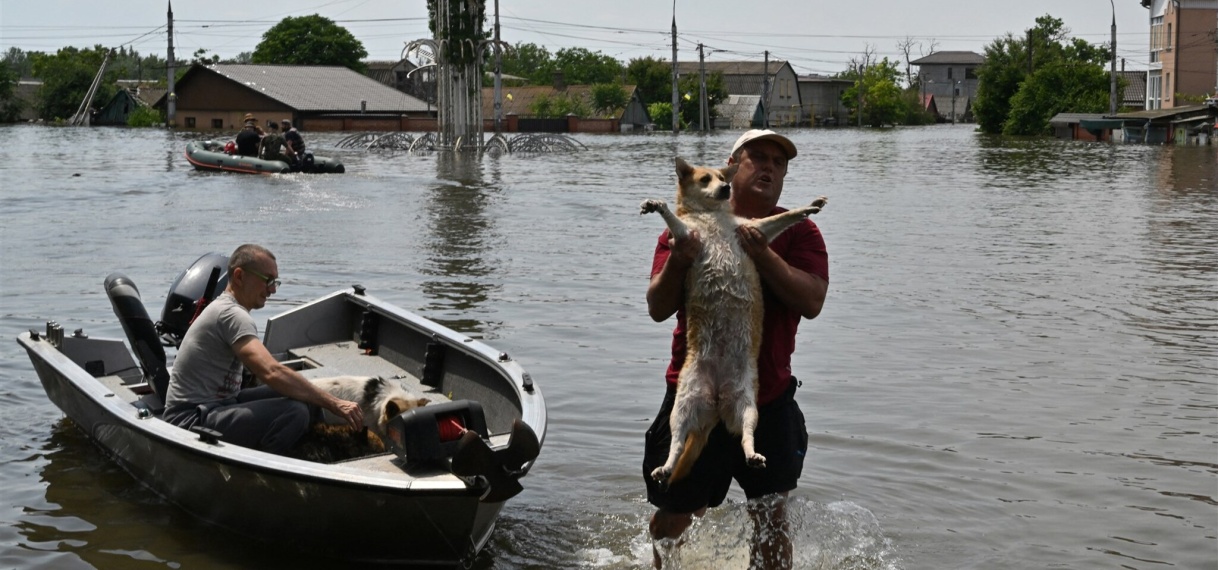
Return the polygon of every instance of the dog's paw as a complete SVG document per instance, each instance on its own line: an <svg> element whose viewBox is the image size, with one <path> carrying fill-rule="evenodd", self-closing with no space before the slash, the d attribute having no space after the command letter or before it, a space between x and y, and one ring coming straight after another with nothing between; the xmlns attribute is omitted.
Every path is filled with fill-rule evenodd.
<svg viewBox="0 0 1218 570"><path fill-rule="evenodd" d="M653 480L662 484L666 484L671 475L671 469L662 466L656 468L650 473Z"/></svg>
<svg viewBox="0 0 1218 570"><path fill-rule="evenodd" d="M828 200L827 196L821 196L814 200L809 206L809 213L815 214L822 210L827 204Z"/></svg>
<svg viewBox="0 0 1218 570"><path fill-rule="evenodd" d="M750 468L759 469L766 467L766 459L762 454L754 453L750 455L746 455L746 463Z"/></svg>
<svg viewBox="0 0 1218 570"><path fill-rule="evenodd" d="M667 207L666 203L662 200L653 199L643 200L640 206L640 215L650 213L661 211Z"/></svg>

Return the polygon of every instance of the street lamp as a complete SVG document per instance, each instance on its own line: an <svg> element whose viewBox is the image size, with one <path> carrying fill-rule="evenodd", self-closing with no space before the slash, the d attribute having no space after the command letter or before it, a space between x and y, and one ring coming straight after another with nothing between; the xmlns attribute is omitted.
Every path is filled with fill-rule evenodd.
<svg viewBox="0 0 1218 570"><path fill-rule="evenodd" d="M1115 114L1117 110L1117 84L1116 67L1117 49L1115 7L1113 0L1110 0L1113 14L1111 28L1111 55L1110 78L1110 114Z"/></svg>

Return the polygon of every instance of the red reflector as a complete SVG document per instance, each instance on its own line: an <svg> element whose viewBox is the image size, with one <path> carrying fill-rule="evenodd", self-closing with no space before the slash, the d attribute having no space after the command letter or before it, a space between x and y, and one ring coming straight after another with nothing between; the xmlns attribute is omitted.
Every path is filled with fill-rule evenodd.
<svg viewBox="0 0 1218 570"><path fill-rule="evenodd" d="M445 442L454 441L458 439L465 433L466 429L463 419L460 415L452 414L437 417L439 437L441 442Z"/></svg>

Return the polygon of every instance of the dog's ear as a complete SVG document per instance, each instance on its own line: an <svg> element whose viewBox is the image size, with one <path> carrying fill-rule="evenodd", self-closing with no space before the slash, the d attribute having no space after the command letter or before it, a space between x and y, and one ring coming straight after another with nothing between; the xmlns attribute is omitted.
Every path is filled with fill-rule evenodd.
<svg viewBox="0 0 1218 570"><path fill-rule="evenodd" d="M681 180L682 179L687 178L692 175L695 168L678 156L675 160L676 172Z"/></svg>
<svg viewBox="0 0 1218 570"><path fill-rule="evenodd" d="M721 174L723 175L725 180L730 183L733 180L734 176L738 169L739 165L738 163L734 163L724 168L720 169Z"/></svg>

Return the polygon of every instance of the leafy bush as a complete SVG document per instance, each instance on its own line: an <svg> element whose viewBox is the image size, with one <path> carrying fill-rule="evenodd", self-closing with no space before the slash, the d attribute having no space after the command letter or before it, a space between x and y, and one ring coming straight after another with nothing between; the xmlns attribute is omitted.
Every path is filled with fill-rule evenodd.
<svg viewBox="0 0 1218 570"><path fill-rule="evenodd" d="M140 106L129 114L126 123L128 127L158 127L164 124L164 119L159 110L149 107Z"/></svg>

